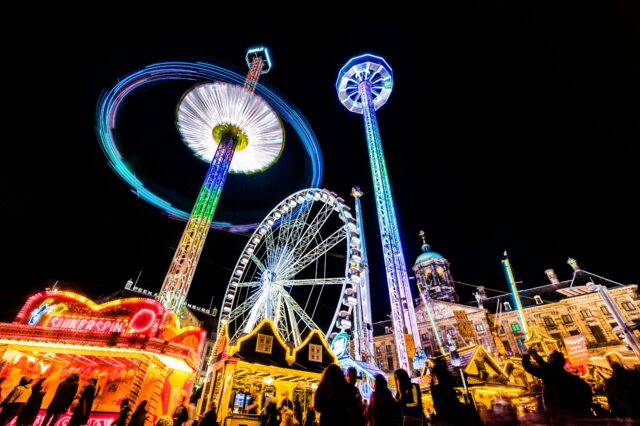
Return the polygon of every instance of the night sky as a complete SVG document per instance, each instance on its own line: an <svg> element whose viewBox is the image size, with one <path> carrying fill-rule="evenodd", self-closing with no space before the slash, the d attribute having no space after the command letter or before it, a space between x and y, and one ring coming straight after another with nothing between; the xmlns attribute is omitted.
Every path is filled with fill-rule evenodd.
<svg viewBox="0 0 640 426"><path fill-rule="evenodd" d="M376 320L386 319L389 308L362 117L348 112L337 100L334 85L338 70L350 57L367 52L383 56L394 70L395 87L387 104L377 112L407 263L412 265L420 250L419 230L424 230L433 249L449 259L454 280L506 290L500 262L506 248L518 279L528 288L547 283L544 269L555 268L560 280L570 278L569 255L584 269L623 283L638 283L639 219L637 145L640 135L640 7L633 1L547 7L498 2L490 6L430 6L423 16L410 10L387 13L381 9L365 20L356 13L317 15L315 23L305 17L272 19L255 10L252 26L242 27L232 13L211 8L195 12L183 7L156 15L133 11L98 14L66 5L21 17L18 31L5 35L3 104L4 116L0 199L3 296L0 300L0 321L11 321L29 294L56 283L95 298L119 289L142 270L138 286L158 291L184 226L136 197L108 166L94 133L94 113L100 93L122 76L155 62L175 60L213 60L245 73L244 54L247 47L258 44L269 45L275 63L271 73L263 77L303 112L317 136L324 158L324 186L351 202L350 187L359 184L365 193L363 204ZM188 205L207 169L203 163L171 155L181 143L170 114L187 84L149 88L124 106L122 140L140 171L160 181L167 194ZM212 297L218 307L232 270L248 236L211 230L188 298L207 307ZM283 197L276 190L263 193L256 207L243 213L257 221ZM292 137L291 152L277 179L299 166ZM221 206L246 202L241 193L224 192ZM458 287L463 300L473 300L470 287Z"/></svg>

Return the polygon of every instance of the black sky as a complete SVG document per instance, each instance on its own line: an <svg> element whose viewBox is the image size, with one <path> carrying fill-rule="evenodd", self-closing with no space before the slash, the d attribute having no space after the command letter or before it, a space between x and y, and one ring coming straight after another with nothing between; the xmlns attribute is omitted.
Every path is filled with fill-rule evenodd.
<svg viewBox="0 0 640 426"><path fill-rule="evenodd" d="M299 108L314 129L324 155L324 185L350 201L349 189L358 183L367 195L363 198L376 319L383 319L389 311L361 116L349 113L337 100L334 85L338 70L352 56L366 52L382 55L394 69L395 87L389 101L378 114L407 263L412 264L420 250L419 230L424 229L432 248L450 260L455 280L501 289L506 287L500 267L501 253L507 248L518 279L528 288L546 282L543 270L553 267L562 280L571 276L567 256L575 257L584 269L624 283L638 283L638 173L636 148L640 135L640 39L637 3L622 1L539 6L501 2L479 6L431 6L419 17L415 11L371 11L371 15L295 12L294 17L273 19L253 9L252 26L213 5L195 12L183 6L161 12L114 10L110 12L83 11L68 5L18 17L18 30L5 34L3 157L0 205L4 297L0 298L0 320L11 320L28 295L57 281L94 297L117 290L142 270L139 285L156 291L160 286L184 226L136 198L108 166L94 134L95 107L100 93L122 76L153 62L210 58L244 68L244 50L254 44L268 44L275 60L272 72L265 77ZM193 284L191 299L207 306L212 295L217 306L246 237L212 230ZM179 163L167 173L197 175L198 171ZM163 154L148 157L149 167L157 171ZM153 134L153 129L136 129L133 123L131 135ZM471 300L469 288L461 287L464 300ZM181 142L164 133L163 143Z"/></svg>

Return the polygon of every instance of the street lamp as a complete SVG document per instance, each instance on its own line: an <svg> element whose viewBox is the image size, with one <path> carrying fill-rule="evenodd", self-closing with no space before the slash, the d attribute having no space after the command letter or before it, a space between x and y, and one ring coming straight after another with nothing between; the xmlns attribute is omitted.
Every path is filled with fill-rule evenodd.
<svg viewBox="0 0 640 426"><path fill-rule="evenodd" d="M449 354L450 356L450 362L454 367L458 368L463 385L465 393L464 392L465 403L471 407L475 410L476 409L474 401L469 391L464 373L463 368L461 368L461 360L456 348L450 348Z"/></svg>

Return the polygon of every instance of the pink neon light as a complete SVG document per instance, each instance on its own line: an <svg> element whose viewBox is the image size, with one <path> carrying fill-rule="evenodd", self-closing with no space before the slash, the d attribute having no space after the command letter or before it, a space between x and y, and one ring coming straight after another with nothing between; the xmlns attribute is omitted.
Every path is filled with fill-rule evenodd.
<svg viewBox="0 0 640 426"><path fill-rule="evenodd" d="M118 413L92 413L88 421L87 426L110 426L118 417ZM69 421L71 417L71 414L66 413L61 415L57 422L56 422L54 426L67 426ZM46 414L46 410L40 410L32 426L41 426ZM15 426L16 422L16 417L7 425L11 426Z"/></svg>
<svg viewBox="0 0 640 426"><path fill-rule="evenodd" d="M90 318L63 316L52 316L48 324L49 327L56 329L64 329L78 331L98 331L111 333L123 331L127 322L120 320L98 320Z"/></svg>
<svg viewBox="0 0 640 426"><path fill-rule="evenodd" d="M150 309L142 308L133 316L129 322L129 326L130 330L137 333L141 333L148 330L153 324L156 317L156 313Z"/></svg>

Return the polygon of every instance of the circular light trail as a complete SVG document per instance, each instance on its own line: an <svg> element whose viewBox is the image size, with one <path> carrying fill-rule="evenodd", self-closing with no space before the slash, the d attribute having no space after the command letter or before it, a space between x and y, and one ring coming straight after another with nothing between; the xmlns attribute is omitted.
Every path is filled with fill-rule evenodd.
<svg viewBox="0 0 640 426"><path fill-rule="evenodd" d="M96 113L96 131L100 145L108 159L108 163L121 179L125 181L136 195L152 205L162 210L170 216L185 220L189 219L189 213L176 207L169 201L157 195L145 185L135 174L119 151L114 130L117 125L118 111L128 95L134 91L148 84L169 81L199 81L203 82L224 81L242 85L246 77L235 72L213 64L201 62L163 62L150 65L141 70L132 73L118 80L118 82L102 94L99 100ZM303 183L306 187L320 187L323 171L322 155L316 137L304 116L287 100L274 89L261 83L255 91L268 102L293 129L300 139L309 158L312 172L309 184ZM256 228L259 223L241 224L212 221L212 227L237 232L245 232Z"/></svg>

